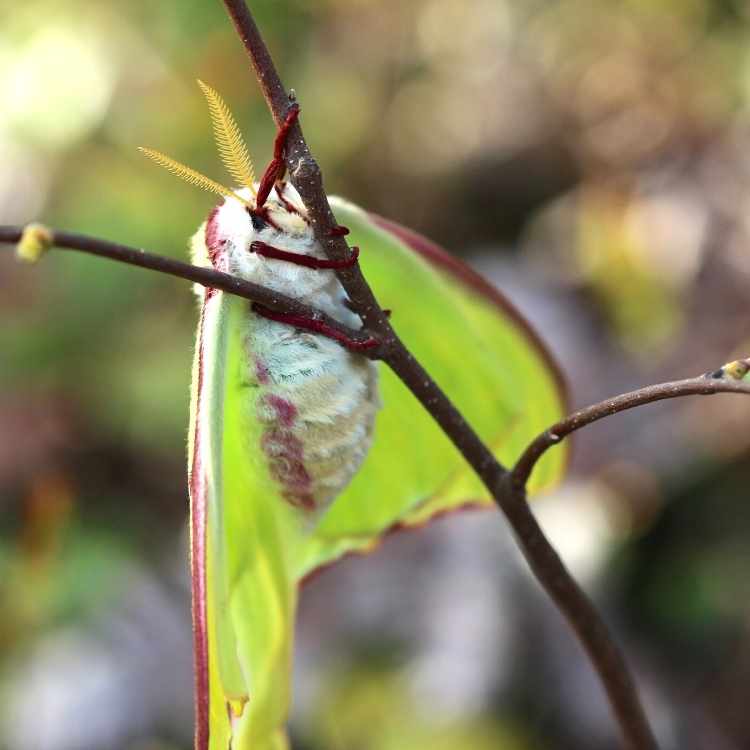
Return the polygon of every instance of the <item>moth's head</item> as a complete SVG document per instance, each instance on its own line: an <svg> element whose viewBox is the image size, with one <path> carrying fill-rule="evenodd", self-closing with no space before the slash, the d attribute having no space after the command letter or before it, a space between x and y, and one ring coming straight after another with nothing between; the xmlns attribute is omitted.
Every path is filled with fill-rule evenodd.
<svg viewBox="0 0 750 750"><path fill-rule="evenodd" d="M208 102L216 142L220 156L229 173L240 187L232 189L153 149L139 148L143 153L161 166L186 181L223 197L223 201L212 210L205 225L205 245L211 265L220 270L237 272L239 263L246 272L258 261L252 251L252 243L259 240L273 245L280 235L307 240L313 236L306 218L306 211L294 187L286 183L277 183L260 205L258 195L259 185L255 178L252 162L240 131L229 109L219 94L201 81L197 81Z"/></svg>
<svg viewBox="0 0 750 750"><path fill-rule="evenodd" d="M287 183L280 183L273 190L260 211L248 205L255 197L248 188L237 190L237 198L229 196L211 211L205 224L205 245L211 265L216 269L260 280L255 267L265 267L268 263L253 251L253 243L259 241L274 246L282 245L290 250L307 254L313 250L314 237L306 216L306 210L295 188Z"/></svg>

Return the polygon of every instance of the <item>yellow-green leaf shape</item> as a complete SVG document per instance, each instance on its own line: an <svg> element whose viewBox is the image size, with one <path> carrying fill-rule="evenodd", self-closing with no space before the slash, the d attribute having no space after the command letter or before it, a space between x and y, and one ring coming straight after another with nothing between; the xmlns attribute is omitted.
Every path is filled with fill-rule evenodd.
<svg viewBox="0 0 750 750"><path fill-rule="evenodd" d="M215 290L206 292L196 350L191 418L190 464L193 596L196 662L197 750L285 750L284 725L289 707L295 612L299 582L316 569L349 552L369 550L391 528L421 525L433 516L469 504L490 504L489 497L464 460L416 400L385 366L380 366L382 409L378 416L374 444L358 475L315 525L300 520L300 512L281 499L259 446L261 429L254 416L257 389L249 388L243 377L249 302ZM360 264L383 307L393 309L393 324L404 341L502 461L509 465L534 436L563 415L565 398L556 366L531 329L495 290L423 238L337 199L331 202L339 222L351 228L350 242L361 247ZM565 447L547 453L532 477L531 490L547 487L563 473Z"/></svg>
<svg viewBox="0 0 750 750"><path fill-rule="evenodd" d="M338 221L351 229L350 243L361 248L360 265L382 308L392 309L392 324L404 342L505 466L511 465L531 439L565 414L566 396L559 368L536 334L504 297L474 272L427 239L392 222L371 215L340 199L330 200ZM431 417L389 369L381 365L380 378L383 407L376 420L374 445L358 474L323 517L308 545L298 573L303 576L345 553L370 548L393 525L407 527L422 524L432 516L468 504L492 504L487 491ZM565 468L567 447L546 453L534 472L528 489L533 493L556 483Z"/></svg>

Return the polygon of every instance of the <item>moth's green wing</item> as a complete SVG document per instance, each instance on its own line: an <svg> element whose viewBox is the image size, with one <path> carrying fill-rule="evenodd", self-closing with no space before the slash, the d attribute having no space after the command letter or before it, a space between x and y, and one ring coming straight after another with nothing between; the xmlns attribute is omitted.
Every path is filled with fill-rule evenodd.
<svg viewBox="0 0 750 750"><path fill-rule="evenodd" d="M191 491L194 614L198 681L197 702L199 750L283 750L287 745L283 729L289 704L294 620L297 592L291 557L299 547L300 529L288 504L282 500L259 451L261 426L255 417L257 390L247 372L247 357L242 351L252 323L247 301L221 292L208 293L202 309L194 373ZM208 694L199 679L208 672ZM208 738L201 736L201 726L209 725ZM208 670L201 668L207 658Z"/></svg>
<svg viewBox="0 0 750 750"><path fill-rule="evenodd" d="M247 371L246 343L253 323L245 300L209 290L204 301L195 362L191 439L191 502L194 612L196 640L198 750L282 750L287 747L283 728L289 703L293 628L298 582L304 575L348 551L367 549L395 524L414 525L467 502L489 502L485 492L454 448L412 396L386 368L381 367L382 410L377 419L375 441L363 468L315 526L299 522L299 513L281 498L260 446L262 426L257 419L257 389ZM562 415L563 399L555 366L530 331L497 293L423 239L338 201L335 208L339 221L353 229L352 242L361 246L363 268L382 305L394 309L394 324L404 340L502 460L509 464L533 436ZM565 458L564 448L547 454L534 474L532 488L547 486L560 475Z"/></svg>
<svg viewBox="0 0 750 750"><path fill-rule="evenodd" d="M331 202L338 221L351 229L350 243L359 246L362 269L383 308L392 308L392 324L408 347L505 465L511 464L534 436L564 415L565 395L559 370L539 339L510 304L481 278L426 239L402 227L369 214L339 199ZM386 366L380 366L380 384L383 407L376 420L375 439L367 459L349 487L335 501L308 542L299 575L305 575L349 551L368 549L393 525L410 526L423 523L433 515L470 503L491 503L486 490L428 414ZM567 449L563 446L544 455L533 475L529 489L534 492L556 483L564 469Z"/></svg>

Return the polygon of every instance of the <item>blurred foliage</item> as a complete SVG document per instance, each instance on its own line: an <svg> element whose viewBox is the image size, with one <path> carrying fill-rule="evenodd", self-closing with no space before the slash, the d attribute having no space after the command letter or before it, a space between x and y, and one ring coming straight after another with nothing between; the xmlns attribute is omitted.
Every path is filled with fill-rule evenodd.
<svg viewBox="0 0 750 750"><path fill-rule="evenodd" d="M355 673L334 677L326 697L326 705L317 707L317 727L311 733L318 746L338 750L408 750L428 747L437 750L498 750L530 750L533 746L518 731L495 720L473 721L439 720L433 715L420 715L420 707L412 702L407 683L389 670L380 670L377 664L370 663L367 668Z"/></svg>
<svg viewBox="0 0 750 750"><path fill-rule="evenodd" d="M480 263L536 322L565 365L578 404L657 380L705 372L749 351L750 147L750 12L741 0L346 0L253 0L252 6L287 83L298 91L306 134L324 169L328 189L413 227ZM189 747L189 616L184 586L185 442L194 303L182 282L70 253L52 253L35 269L16 265L9 252L0 256L0 569L2 698L0 747L48 750ZM230 23L219 1L30 0L0 7L0 224L38 220L177 256L214 201L145 162L135 147L150 145L223 180L212 142L208 117L195 77L220 90L241 123L259 168L269 159L273 129ZM549 530L605 604L635 657L666 747L748 747L750 730L743 701L750 676L750 611L744 589L750 521L746 513L749 405L727 396L653 407L593 427L577 441L575 492L564 493L564 512L551 516ZM333 569L311 593L332 618L307 641L332 657L304 678L318 686L297 698L296 735L299 748L364 747L516 747L599 748L615 747L607 711L592 700L579 652L566 659L567 637L553 615L513 588L492 618L517 664L479 658L472 669L484 691L448 728L410 709L409 689L360 658L347 628L356 626L373 645L416 613L408 605L380 620L372 600L413 580L407 596L432 590L406 571L461 570L473 539L451 545L427 532L444 546L401 545L355 568ZM474 622L455 622L442 613L443 635L474 637ZM377 726L377 733L331 718L337 705ZM376 578L359 600L345 587L367 570ZM397 632L406 654L425 647L421 634ZM511 568L496 561L471 571L471 582ZM520 629L506 632L500 613L519 617ZM79 650L54 638L74 630ZM59 648L79 655L81 662L59 662ZM18 695L34 694L37 715ZM429 596L421 614L436 620ZM389 557L404 565L388 574Z"/></svg>

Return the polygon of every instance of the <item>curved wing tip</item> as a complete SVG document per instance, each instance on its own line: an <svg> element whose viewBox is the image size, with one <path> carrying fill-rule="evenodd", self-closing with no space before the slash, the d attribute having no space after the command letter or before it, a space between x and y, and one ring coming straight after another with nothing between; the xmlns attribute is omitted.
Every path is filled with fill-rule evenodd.
<svg viewBox="0 0 750 750"><path fill-rule="evenodd" d="M569 411L571 399L567 380L557 360L538 332L506 296L482 276L436 243L423 235L394 221L371 212L365 213L379 229L392 234L426 260L463 283L467 287L497 306L514 321L523 332L548 366L556 385L561 404L561 415Z"/></svg>

